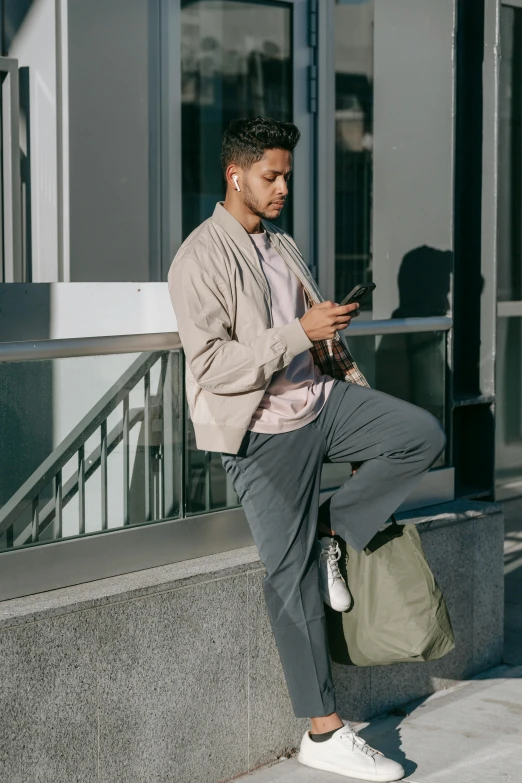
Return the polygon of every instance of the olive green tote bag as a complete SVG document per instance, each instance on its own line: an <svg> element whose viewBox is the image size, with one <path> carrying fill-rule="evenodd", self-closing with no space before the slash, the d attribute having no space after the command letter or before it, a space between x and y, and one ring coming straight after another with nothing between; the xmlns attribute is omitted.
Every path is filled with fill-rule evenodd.
<svg viewBox="0 0 522 783"><path fill-rule="evenodd" d="M345 612L334 611L325 604L328 639L332 661L359 666L385 665L402 662L425 661L441 658L455 647L454 634L445 601L426 560L418 531L414 524L399 525L392 514L391 523L380 529L364 550L358 553L343 540L339 541L341 552L339 568L348 585L354 600L351 608Z"/></svg>

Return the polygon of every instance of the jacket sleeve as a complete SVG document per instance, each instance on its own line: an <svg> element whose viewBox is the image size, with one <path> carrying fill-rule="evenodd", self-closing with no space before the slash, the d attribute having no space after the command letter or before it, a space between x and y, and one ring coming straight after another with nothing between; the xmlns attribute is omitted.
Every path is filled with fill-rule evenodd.
<svg viewBox="0 0 522 783"><path fill-rule="evenodd" d="M285 325L267 329L248 341L240 342L231 338L231 322L223 293L211 275L197 264L196 258L185 256L178 263L174 262L169 273L169 291L177 320L178 330L186 358L196 381L203 388L216 394L228 395L262 388L273 373L282 369L296 356L314 346L297 317Z"/></svg>

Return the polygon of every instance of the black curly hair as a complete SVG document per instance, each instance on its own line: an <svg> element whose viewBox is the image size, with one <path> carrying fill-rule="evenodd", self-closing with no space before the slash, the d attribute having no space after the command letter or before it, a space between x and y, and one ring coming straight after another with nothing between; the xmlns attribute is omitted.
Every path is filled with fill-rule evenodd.
<svg viewBox="0 0 522 783"><path fill-rule="evenodd" d="M248 169L263 157L264 153L267 149L281 149L293 152L300 138L300 130L292 123L279 121L271 118L257 117L233 120L225 130L222 139L221 163L224 176L226 169L231 163L235 163L244 169Z"/></svg>

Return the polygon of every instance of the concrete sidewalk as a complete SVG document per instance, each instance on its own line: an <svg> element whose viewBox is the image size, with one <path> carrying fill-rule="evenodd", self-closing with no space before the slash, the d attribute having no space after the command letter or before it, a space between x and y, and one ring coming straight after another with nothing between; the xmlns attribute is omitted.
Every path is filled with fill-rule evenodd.
<svg viewBox="0 0 522 783"><path fill-rule="evenodd" d="M410 713L403 716L391 714L371 721L352 725L368 743L402 764L406 771L405 781L412 783L519 783L522 779L520 757L522 746L522 667L502 666L478 677L405 706L400 712ZM251 783L332 783L351 780L345 777L305 767L294 757L264 768L235 780Z"/></svg>
<svg viewBox="0 0 522 783"><path fill-rule="evenodd" d="M352 727L371 745L402 764L406 771L405 781L412 783L522 783L522 498L502 498L505 517L505 637L504 665L426 698L417 700L392 713L365 723L351 723ZM353 779L304 767L293 757L234 780L252 783L334 783Z"/></svg>

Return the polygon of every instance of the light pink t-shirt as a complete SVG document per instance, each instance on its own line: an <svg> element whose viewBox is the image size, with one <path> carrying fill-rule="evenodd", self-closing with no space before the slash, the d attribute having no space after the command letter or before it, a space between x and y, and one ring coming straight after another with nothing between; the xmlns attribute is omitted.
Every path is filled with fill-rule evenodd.
<svg viewBox="0 0 522 783"><path fill-rule="evenodd" d="M311 352L307 350L298 355L283 369L274 373L258 408L255 412L248 427L249 430L266 433L279 433L297 429L307 424L317 417L325 404L334 382L332 377L321 373L319 368L314 362ZM302 317L308 308L302 283L290 269L278 252L272 247L268 233L264 232L250 235L257 250L261 265L269 284L271 298L273 326L283 325L298 317Z"/></svg>

